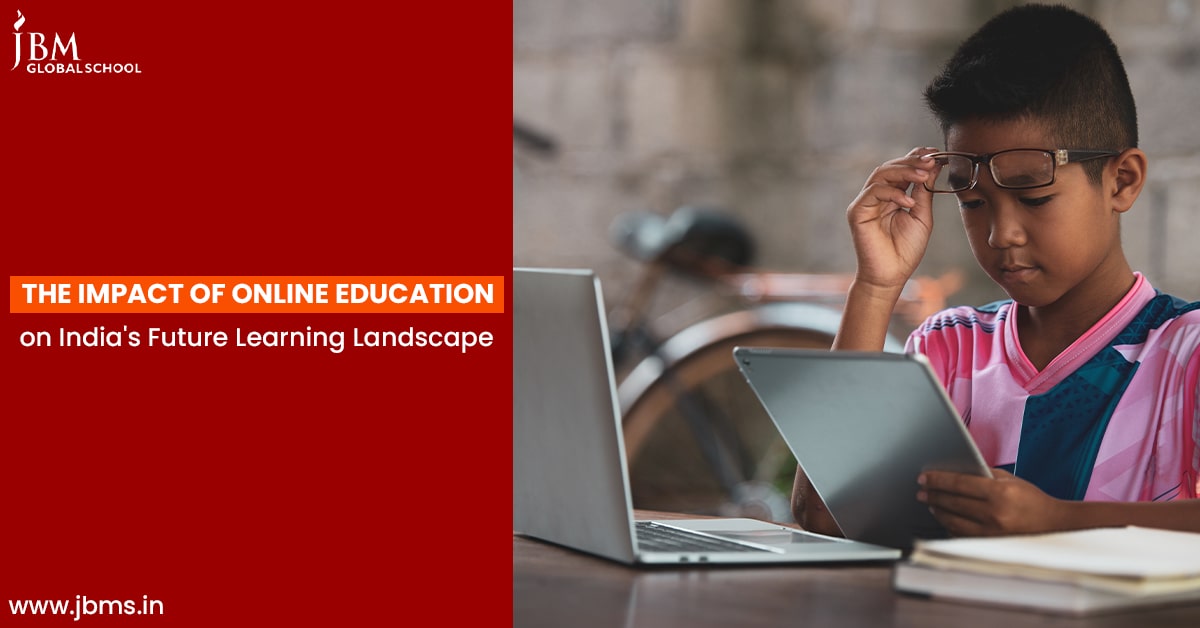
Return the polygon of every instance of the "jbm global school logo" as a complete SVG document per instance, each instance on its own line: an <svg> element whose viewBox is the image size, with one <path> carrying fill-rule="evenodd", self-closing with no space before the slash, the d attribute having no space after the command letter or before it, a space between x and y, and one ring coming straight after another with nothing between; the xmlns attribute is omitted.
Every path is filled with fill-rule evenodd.
<svg viewBox="0 0 1200 628"><path fill-rule="evenodd" d="M44 32L29 31L21 32L27 20L21 11L17 9L17 19L13 25L14 31L14 63L10 71L15 70L24 63L25 70L31 74L142 74L141 70L137 63L101 63L81 62L78 43L74 32L64 39L60 33L54 32L51 40Z"/></svg>

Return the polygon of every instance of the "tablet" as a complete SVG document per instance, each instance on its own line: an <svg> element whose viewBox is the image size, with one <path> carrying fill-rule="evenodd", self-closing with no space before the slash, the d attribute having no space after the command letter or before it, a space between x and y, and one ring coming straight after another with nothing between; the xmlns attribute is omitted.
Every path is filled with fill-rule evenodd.
<svg viewBox="0 0 1200 628"><path fill-rule="evenodd" d="M847 538L908 550L916 538L942 538L948 535L923 503L916 500L918 474L927 470L949 470L991 478L991 473L953 405L923 354L736 347L732 352L740 370L833 517Z"/></svg>

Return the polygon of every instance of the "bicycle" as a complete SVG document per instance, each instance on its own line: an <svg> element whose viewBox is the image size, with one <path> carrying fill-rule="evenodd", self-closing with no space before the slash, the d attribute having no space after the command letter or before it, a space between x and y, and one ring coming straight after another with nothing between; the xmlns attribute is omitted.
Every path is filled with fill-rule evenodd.
<svg viewBox="0 0 1200 628"><path fill-rule="evenodd" d="M852 275L772 272L753 267L754 240L741 224L721 209L683 206L666 215L632 211L616 218L609 239L620 252L641 263L641 276L609 312L613 357L619 379L618 392L635 508L758 518L791 523L789 495L796 462L738 372L731 355L734 346L831 348ZM913 326L945 305L947 296L961 287L962 275L955 270L940 277L915 276L904 289L895 313L896 323ZM649 313L655 295L669 276L700 282L721 304L707 307L703 317L680 325L681 312L696 309L687 303L651 320ZM904 342L889 332L884 350L901 351Z"/></svg>

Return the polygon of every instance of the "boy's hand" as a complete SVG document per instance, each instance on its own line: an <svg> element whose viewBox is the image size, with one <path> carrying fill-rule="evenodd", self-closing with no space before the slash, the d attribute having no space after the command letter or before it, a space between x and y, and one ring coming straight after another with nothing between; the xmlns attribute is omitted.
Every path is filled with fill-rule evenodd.
<svg viewBox="0 0 1200 628"><path fill-rule="evenodd" d="M932 195L922 184L936 177L937 164L923 156L937 151L933 148L914 148L904 157L885 162L873 171L860 193L848 207L847 214L858 263L856 281L877 288L899 290L915 271L925 252L933 226Z"/></svg>
<svg viewBox="0 0 1200 628"><path fill-rule="evenodd" d="M993 470L993 479L958 473L930 471L921 474L917 481L922 488L917 495L918 500L927 504L937 520L955 536L986 536L1053 531L1061 528L1063 502L1046 494L1032 484L1003 470Z"/></svg>

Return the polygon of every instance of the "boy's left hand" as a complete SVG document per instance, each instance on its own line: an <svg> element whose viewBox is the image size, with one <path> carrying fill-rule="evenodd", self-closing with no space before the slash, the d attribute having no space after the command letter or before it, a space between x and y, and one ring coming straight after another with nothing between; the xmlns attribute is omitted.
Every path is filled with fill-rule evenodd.
<svg viewBox="0 0 1200 628"><path fill-rule="evenodd" d="M994 469L992 479L952 472L934 471L923 472L917 482L922 486L917 495L918 500L928 505L935 518L954 536L987 536L1050 531L1058 528L1062 502L1046 494L1032 484L1005 471Z"/></svg>

